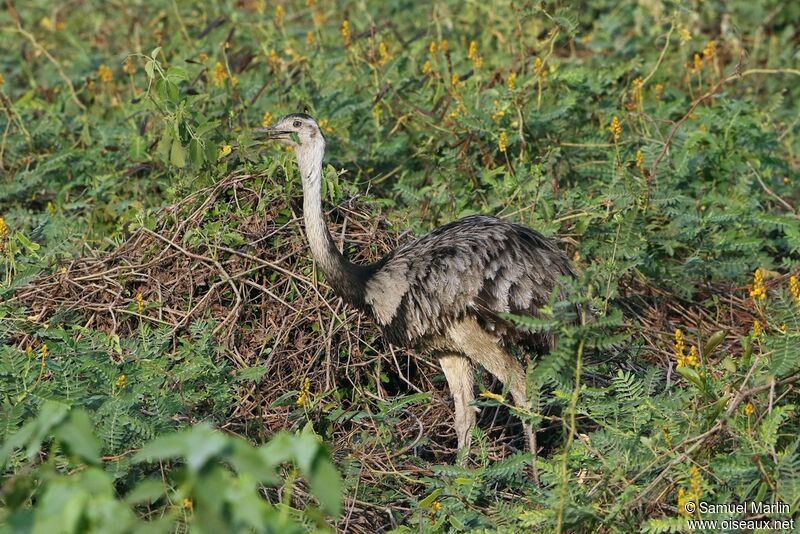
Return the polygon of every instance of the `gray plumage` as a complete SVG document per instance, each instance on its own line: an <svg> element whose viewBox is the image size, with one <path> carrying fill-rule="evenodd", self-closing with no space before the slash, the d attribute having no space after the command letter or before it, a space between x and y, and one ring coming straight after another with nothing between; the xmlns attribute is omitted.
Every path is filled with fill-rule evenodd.
<svg viewBox="0 0 800 534"><path fill-rule="evenodd" d="M389 342L398 346L422 348L438 357L454 399L456 431L460 448L469 448L470 432L475 420L472 362L480 364L504 383L518 407L530 408L523 366L506 350L510 344L521 344L539 351L548 346L552 340L520 333L498 315L507 312L537 316L539 308L547 302L560 277L574 275L568 259L552 240L529 228L488 216L470 216L437 228L427 235L400 247L379 262L371 265L353 265L338 250L332 240L323 216L320 195L325 139L315 121L305 113L282 117L274 127L259 131L294 148L303 183L305 229L312 253L336 293L349 303L373 317ZM530 426L523 423L529 447L536 453L535 434ZM537 479L534 463L533 476Z"/></svg>

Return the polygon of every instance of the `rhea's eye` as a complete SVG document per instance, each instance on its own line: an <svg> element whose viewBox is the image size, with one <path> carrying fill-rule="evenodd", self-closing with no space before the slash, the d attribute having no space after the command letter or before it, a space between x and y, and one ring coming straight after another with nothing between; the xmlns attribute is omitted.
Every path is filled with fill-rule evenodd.
<svg viewBox="0 0 800 534"><path fill-rule="evenodd" d="M298 120L297 120L293 122L293 127L298 128L301 126L301 122Z"/></svg>

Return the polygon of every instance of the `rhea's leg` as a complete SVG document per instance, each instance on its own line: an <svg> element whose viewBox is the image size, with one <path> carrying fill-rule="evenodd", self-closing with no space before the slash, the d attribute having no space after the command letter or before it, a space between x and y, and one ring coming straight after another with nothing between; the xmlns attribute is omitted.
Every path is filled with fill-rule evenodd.
<svg viewBox="0 0 800 534"><path fill-rule="evenodd" d="M449 354L440 357L439 361L447 381L449 388L454 400L455 418L455 428L457 436L459 450L469 450L471 442L471 429L475 426L476 420L475 408L469 405L474 398L473 383L473 371L472 366L468 358L455 354Z"/></svg>
<svg viewBox="0 0 800 534"><path fill-rule="evenodd" d="M474 321L466 320L450 328L450 335L453 340L471 359L480 364L489 372L500 380L510 392L516 406L523 409L530 409L531 405L526 390L525 372L518 360L501 347L493 337L485 331ZM539 484L536 462L537 448L536 435L531 425L523 420L523 429L527 446L533 455L532 474L535 484Z"/></svg>

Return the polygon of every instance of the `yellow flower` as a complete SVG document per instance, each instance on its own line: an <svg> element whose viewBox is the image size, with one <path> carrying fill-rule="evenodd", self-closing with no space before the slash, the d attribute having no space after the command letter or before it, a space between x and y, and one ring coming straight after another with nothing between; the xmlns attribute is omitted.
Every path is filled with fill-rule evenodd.
<svg viewBox="0 0 800 534"><path fill-rule="evenodd" d="M141 314L144 310L145 306L145 302L143 296L141 292L137 292L136 296L135 297L137 305L137 311Z"/></svg>
<svg viewBox="0 0 800 534"><path fill-rule="evenodd" d="M446 53L449 49L449 45L448 40L444 39L440 41L439 45L439 49L442 53Z"/></svg>
<svg viewBox="0 0 800 534"><path fill-rule="evenodd" d="M762 334L762 329L760 321L756 320L755 320L753 324L753 337L756 338L760 337Z"/></svg>
<svg viewBox="0 0 800 534"><path fill-rule="evenodd" d="M716 44L714 40L710 40L707 44L703 51L703 55L705 59L710 60L715 56L716 52Z"/></svg>
<svg viewBox="0 0 800 534"><path fill-rule="evenodd" d="M699 469L696 465L692 465L690 469L690 486L692 490L695 500L702 497L702 491L701 486L703 480Z"/></svg>
<svg viewBox="0 0 800 534"><path fill-rule="evenodd" d="M684 349L685 347L683 339L683 334L680 329L676 329L674 334L675 344L675 354L678 359L684 356Z"/></svg>
<svg viewBox="0 0 800 534"><path fill-rule="evenodd" d="M749 402L748 401L743 408L744 415L749 417L749 416L753 414L755 409L753 404Z"/></svg>
<svg viewBox="0 0 800 534"><path fill-rule="evenodd" d="M692 39L691 33L689 31L685 26L679 26L678 33L681 44L685 44L687 42Z"/></svg>
<svg viewBox="0 0 800 534"><path fill-rule="evenodd" d="M26 355L29 357L27 358L32 358L33 356L33 350L32 345L29 345L26 349Z"/></svg>
<svg viewBox="0 0 800 534"><path fill-rule="evenodd" d="M517 76L515 72L511 72L507 80L507 86L509 90L513 90L516 88L516 84Z"/></svg>
<svg viewBox="0 0 800 534"><path fill-rule="evenodd" d="M693 70L692 68L693 73L699 73L702 68L702 59L700 55L701 54L695 53L693 57Z"/></svg>
<svg viewBox="0 0 800 534"><path fill-rule="evenodd" d="M798 306L800 306L800 285L796 276L792 275L789 280L789 291L791 296ZM2 236L2 230L0 230L0 236ZM1 224L0 228L2 228Z"/></svg>
<svg viewBox="0 0 800 534"><path fill-rule="evenodd" d="M297 400L296 401L296 405L300 406L304 405L307 401L310 395L310 380L307 376L304 380L302 390L301 390Z"/></svg>
<svg viewBox="0 0 800 534"><path fill-rule="evenodd" d="M379 43L379 65L385 65L388 61L390 57L386 46L384 42Z"/></svg>
<svg viewBox="0 0 800 534"><path fill-rule="evenodd" d="M47 344L43 343L39 350L40 356L43 361L48 357L49 353L49 349Z"/></svg>
<svg viewBox="0 0 800 534"><path fill-rule="evenodd" d="M791 180L788 176L784 176L782 182L783 180L783 184L788 186L789 185L791 184ZM0 75L0 85L2 85L2 75Z"/></svg>
<svg viewBox="0 0 800 534"><path fill-rule="evenodd" d="M321 119L318 124L319 128L325 133L329 133L333 132L333 128L329 126L329 123L328 119Z"/></svg>
<svg viewBox="0 0 800 534"><path fill-rule="evenodd" d="M120 390L125 388L126 386L126 376L122 373L118 378L116 382L116 388Z"/></svg>
<svg viewBox="0 0 800 534"><path fill-rule="evenodd" d="M613 139L616 144L619 141L622 131L621 123L617 116L614 116L611 123L609 127L609 132L612 133Z"/></svg>
<svg viewBox="0 0 800 534"><path fill-rule="evenodd" d="M219 87L223 85L225 81L229 76L225 68L222 63L216 62L214 69L214 84Z"/></svg>
<svg viewBox="0 0 800 534"><path fill-rule="evenodd" d="M636 167L643 176L645 174L644 163L644 158L643 154L641 150L637 150L636 155Z"/></svg>
<svg viewBox="0 0 800 534"><path fill-rule="evenodd" d="M460 76L459 75L454 73L451 77L451 85L455 86L453 87L457 86L460 80Z"/></svg>
<svg viewBox="0 0 800 534"><path fill-rule="evenodd" d="M3 218L0 216L0 252L4 251L6 247L6 241L8 240L9 232L8 228Z"/></svg>
<svg viewBox="0 0 800 534"><path fill-rule="evenodd" d="M265 127L269 127L272 122L273 118L273 115L268 111L263 114L262 121L262 127L267 128Z"/></svg>
<svg viewBox="0 0 800 534"><path fill-rule="evenodd" d="M482 59L478 52L477 45L476 41L470 41L467 57L472 61L475 68L476 69L480 68L482 64Z"/></svg>
<svg viewBox="0 0 800 534"><path fill-rule="evenodd" d="M432 41L429 45L428 49L429 53L429 54L433 55L436 53L437 49L437 43L434 41Z"/></svg>
<svg viewBox="0 0 800 534"><path fill-rule="evenodd" d="M430 60L425 60L427 61L423 64L422 71L423 74L428 74L430 73L432 68Z"/></svg>
<svg viewBox="0 0 800 534"><path fill-rule="evenodd" d="M664 88L665 88L663 84L659 83L657 84L656 84L654 89L655 91L656 98L660 100L663 94Z"/></svg>
<svg viewBox="0 0 800 534"><path fill-rule="evenodd" d="M40 21L39 25L43 28L49 30L53 30L55 26L50 18L45 16Z"/></svg>
<svg viewBox="0 0 800 534"><path fill-rule="evenodd" d="M228 144L221 146L218 156L218 158L222 158L228 155L232 152L232 146Z"/></svg>
<svg viewBox="0 0 800 534"><path fill-rule="evenodd" d="M113 82L113 73L109 67L105 64L101 64L98 68L97 73L102 82L107 84Z"/></svg>
<svg viewBox="0 0 800 534"><path fill-rule="evenodd" d="M190 510L194 509L193 508L193 503L192 499L188 498L184 498L183 503L182 503L184 508Z"/></svg>
<svg viewBox="0 0 800 534"><path fill-rule="evenodd" d="M340 32L343 38L344 46L348 47L352 44L350 32L350 28L349 21L345 20L342 24Z"/></svg>
<svg viewBox="0 0 800 534"><path fill-rule="evenodd" d="M480 393L481 397L496 401L502 403L506 402L505 401L505 400L502 396L489 391L484 391Z"/></svg>
<svg viewBox="0 0 800 534"><path fill-rule="evenodd" d="M197 57L200 62L204 62L208 60L208 54L204 52L200 52Z"/></svg>
<svg viewBox="0 0 800 534"><path fill-rule="evenodd" d="M750 292L750 296L755 300L766 300L766 291L764 287L763 280L763 271L761 268L757 268L754 274L754 282L752 288Z"/></svg>
<svg viewBox="0 0 800 534"><path fill-rule="evenodd" d="M435 512L439 511L442 507L442 505L440 501L437 500L432 503L431 504L431 511L435 513Z"/></svg>
<svg viewBox="0 0 800 534"><path fill-rule="evenodd" d="M313 32L309 31L308 30L306 37L306 39L307 45L312 46L315 42L315 38Z"/></svg>
<svg viewBox="0 0 800 534"><path fill-rule="evenodd" d="M505 131L501 131L499 135L498 146L499 150L504 153L506 152L508 139L507 135Z"/></svg>
<svg viewBox="0 0 800 534"><path fill-rule="evenodd" d="M505 114L506 113L502 110L497 110L492 116L492 120L494 120L496 122L500 120Z"/></svg>
<svg viewBox="0 0 800 534"><path fill-rule="evenodd" d="M284 9L281 5L277 5L275 9L275 21L276 25L281 26L282 26L285 13Z"/></svg>

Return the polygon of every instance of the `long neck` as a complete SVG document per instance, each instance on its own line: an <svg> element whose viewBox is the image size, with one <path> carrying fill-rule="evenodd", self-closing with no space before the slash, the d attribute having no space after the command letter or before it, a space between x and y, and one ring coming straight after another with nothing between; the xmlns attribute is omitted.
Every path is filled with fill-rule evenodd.
<svg viewBox="0 0 800 534"><path fill-rule="evenodd" d="M322 165L324 153L324 141L314 146L297 149L297 159L302 178L304 198L303 211L306 234L313 256L337 294L353 305L363 307L367 274L364 268L351 264L335 245L327 226L322 208L321 196Z"/></svg>

